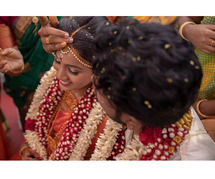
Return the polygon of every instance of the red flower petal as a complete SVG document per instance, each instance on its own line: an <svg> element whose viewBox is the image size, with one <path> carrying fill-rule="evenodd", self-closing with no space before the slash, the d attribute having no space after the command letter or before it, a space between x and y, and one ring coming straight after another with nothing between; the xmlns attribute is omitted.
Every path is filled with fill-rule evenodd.
<svg viewBox="0 0 215 179"><path fill-rule="evenodd" d="M34 130L35 128L35 122L37 122L33 119L29 118L27 118L25 125L25 129L28 130Z"/></svg>

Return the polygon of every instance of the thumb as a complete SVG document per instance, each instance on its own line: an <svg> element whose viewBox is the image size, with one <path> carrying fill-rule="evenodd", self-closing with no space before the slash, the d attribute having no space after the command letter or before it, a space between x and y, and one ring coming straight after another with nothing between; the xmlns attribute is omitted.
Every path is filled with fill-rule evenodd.
<svg viewBox="0 0 215 179"><path fill-rule="evenodd" d="M215 31L215 25L211 24L209 24L205 26L207 27L207 28L211 30Z"/></svg>
<svg viewBox="0 0 215 179"><path fill-rule="evenodd" d="M43 27L48 25L49 23L49 21L47 17L45 16L40 16L39 18L41 25L42 27L43 25Z"/></svg>
<svg viewBox="0 0 215 179"><path fill-rule="evenodd" d="M56 27L58 26L59 22L56 16L49 16L49 21L50 19L51 26Z"/></svg>

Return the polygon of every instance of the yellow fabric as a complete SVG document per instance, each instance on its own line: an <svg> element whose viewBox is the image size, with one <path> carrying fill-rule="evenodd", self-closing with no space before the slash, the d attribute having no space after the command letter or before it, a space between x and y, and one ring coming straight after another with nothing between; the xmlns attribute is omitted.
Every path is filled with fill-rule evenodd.
<svg viewBox="0 0 215 179"><path fill-rule="evenodd" d="M167 25L171 24L176 21L177 17L175 16L135 16L132 18L136 19L142 23L150 22L154 23L158 23L163 25Z"/></svg>
<svg viewBox="0 0 215 179"><path fill-rule="evenodd" d="M208 54L196 49L196 53L198 57L202 67L203 75L201 86L199 92L198 100L205 99L215 99L215 54ZM214 24L215 26L215 17L213 16L205 16L202 21L201 23L204 24Z"/></svg>

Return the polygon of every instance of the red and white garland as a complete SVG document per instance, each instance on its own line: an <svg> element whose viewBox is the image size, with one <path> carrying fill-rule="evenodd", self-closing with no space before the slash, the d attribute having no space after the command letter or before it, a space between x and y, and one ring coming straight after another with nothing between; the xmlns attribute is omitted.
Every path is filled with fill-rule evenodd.
<svg viewBox="0 0 215 179"><path fill-rule="evenodd" d="M48 159L47 156L47 143L48 127L49 123L53 117L59 103L62 97L62 92L60 91L58 79L54 78L56 73L54 69L51 69L48 75L41 80L41 84L38 88L26 119L26 133L25 137L30 147L38 153L45 160L49 159L50 160L82 160L86 153L92 139L97 131L97 127L101 122L104 117L104 113L100 105L96 101L94 93L92 88L89 88L86 92L83 98L79 101L72 114L70 120L67 124L57 148L51 155ZM108 118L107 123L112 122L114 127L107 125L103 131L110 131L114 129L115 133L111 132L110 133L108 138L106 138L105 144L111 145L112 147L109 147L109 151L107 157L113 157L112 149L113 145L116 144L112 142L109 144L110 139L114 138L118 138L116 145L120 144L124 145L123 138L119 135L124 135L123 131L121 131L122 127L115 122ZM50 78L53 78L50 86ZM37 115L35 115L35 111L37 111ZM113 152L118 154L119 152ZM99 142L99 139L96 147Z"/></svg>
<svg viewBox="0 0 215 179"><path fill-rule="evenodd" d="M177 125L173 124L164 128L156 127L145 126L139 135L134 135L134 137L131 141L129 145L127 145L124 151L124 152L117 156L117 160L171 160L178 151L180 145L184 140L186 136L189 132L189 128L191 124L192 120L192 117L189 110L189 114L185 114L181 120L177 123L178 125L180 121L183 125L184 124L186 120L186 124L184 128L182 124L179 128Z"/></svg>
<svg viewBox="0 0 215 179"><path fill-rule="evenodd" d="M52 118L57 107L62 97L62 93L59 88L58 80L55 77L56 72L53 68L41 79L41 84L38 88L26 118L26 133L25 137L30 147L38 153L45 160L82 160L85 155L93 137L96 134L98 125L99 125L104 117L104 111L96 100L92 88L89 88L83 98L80 100L71 116L71 120L67 125L57 148L48 159L46 150L47 146L47 136L48 124ZM136 134L134 137L124 150L125 144L125 130L122 130L122 125L119 124L110 119L107 120L106 125L104 129L104 133L99 136L93 153L90 160L115 160L169 160L176 154L180 145L189 131L192 120L192 117L190 113L184 115L182 119L182 123L178 122L177 125L173 124L164 128L145 126L138 137ZM185 123L187 125L180 125Z"/></svg>

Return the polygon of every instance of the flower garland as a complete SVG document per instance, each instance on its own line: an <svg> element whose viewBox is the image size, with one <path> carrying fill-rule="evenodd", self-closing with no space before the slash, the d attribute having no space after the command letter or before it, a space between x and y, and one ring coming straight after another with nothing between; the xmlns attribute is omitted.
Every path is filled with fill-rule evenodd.
<svg viewBox="0 0 215 179"><path fill-rule="evenodd" d="M48 72L48 76L42 77L41 84L36 91L35 96L26 119L26 133L25 137L30 147L38 153L43 159L56 160L82 160L86 153L89 146L94 135L97 131L97 127L104 117L104 113L100 105L96 101L94 93L92 88L89 88L86 92L83 98L79 101L72 114L70 120L67 124L61 138L56 150L50 155L52 156L47 156L47 143L48 127L51 120L55 114L56 109L62 98L62 93L59 87L59 80L55 78L56 71L53 69ZM111 152L114 144L120 146L119 143L114 143L119 140L122 141L122 137L123 133L120 130L119 126L113 120L109 119L106 126L104 130L108 135L105 140L103 140L104 143L109 145L106 156L106 158L111 156ZM119 151L115 154L122 152L123 151ZM96 145L97 150L100 149ZM94 150L94 156L96 153ZM126 142L121 142L124 144Z"/></svg>
<svg viewBox="0 0 215 179"><path fill-rule="evenodd" d="M181 143L182 143L184 139L188 133L192 122L192 118L191 111L190 111L184 115L180 121L175 124L173 124L162 129L163 128L157 127L152 127L146 126L141 132L139 136L135 135L133 139L131 141L130 145L127 145L125 150L124 151L121 155L117 156L117 160L168 160L172 158L177 152Z"/></svg>
<svg viewBox="0 0 215 179"><path fill-rule="evenodd" d="M123 152L125 141L124 134L125 130L122 130L122 125L115 122L110 119L108 119L103 133L98 138L94 152L91 157L91 160L112 160L116 158L118 160L167 160L172 158L177 152L180 144L181 144L188 133L193 119L190 110L180 121L164 128L146 126L141 132L139 136L135 135L131 141L129 146L128 144ZM95 135L98 126L101 122L104 116L103 110L102 110L100 105L96 102L94 94L91 88L90 88L79 102L71 116L71 120L67 125L55 152L53 152L49 159L56 160L64 160L68 159L73 160L82 160L85 155L93 137ZM48 124L53 115L58 103L61 100L62 94L59 89L59 81L55 78L56 72L53 68L41 79L41 84L37 89L32 103L26 118L26 133L25 137L30 147L38 153L43 159L47 160L47 154L46 150L47 146L47 138Z"/></svg>
<svg viewBox="0 0 215 179"><path fill-rule="evenodd" d="M55 160L68 160L70 155L73 151L73 149L77 142L79 138L79 135L83 128L83 126L91 110L95 104L96 100L92 88L89 88L86 92L83 98L78 102L77 107L74 108L74 112L71 115L70 121L68 122L58 146L57 147L56 151L50 156L50 159Z"/></svg>
<svg viewBox="0 0 215 179"><path fill-rule="evenodd" d="M126 128L125 126L123 130L122 128L122 130L118 132L118 134L115 144L114 143L113 149L111 153L111 156L106 159L109 160L115 160L117 155L121 154L124 150L126 142L125 141L125 134Z"/></svg>
<svg viewBox="0 0 215 179"><path fill-rule="evenodd" d="M100 135L98 140L97 141L95 149L93 154L92 155L90 160L105 160L109 157L111 156L114 145L116 142L118 133L122 130L122 125L110 119L109 119L106 124L106 126L104 130L104 133ZM125 137L121 138L124 139L124 138Z"/></svg>
<svg viewBox="0 0 215 179"><path fill-rule="evenodd" d="M34 97L27 114L26 117L26 122L25 127L26 129L25 134L25 138L30 147L39 154L42 158L47 159L46 148L41 144L38 136L36 131L32 131L34 130L37 117L39 109L39 107L44 96L47 90L52 83L53 78L56 76L56 71L52 66L51 69L46 73L44 75L41 79L40 83L41 83L36 89Z"/></svg>
<svg viewBox="0 0 215 179"><path fill-rule="evenodd" d="M83 129L81 132L79 139L71 155L69 160L83 160L83 159L86 154L92 139L94 136L96 134L98 125L102 122L102 120L105 116L103 110L98 102L97 102L89 115L88 119L87 119Z"/></svg>

